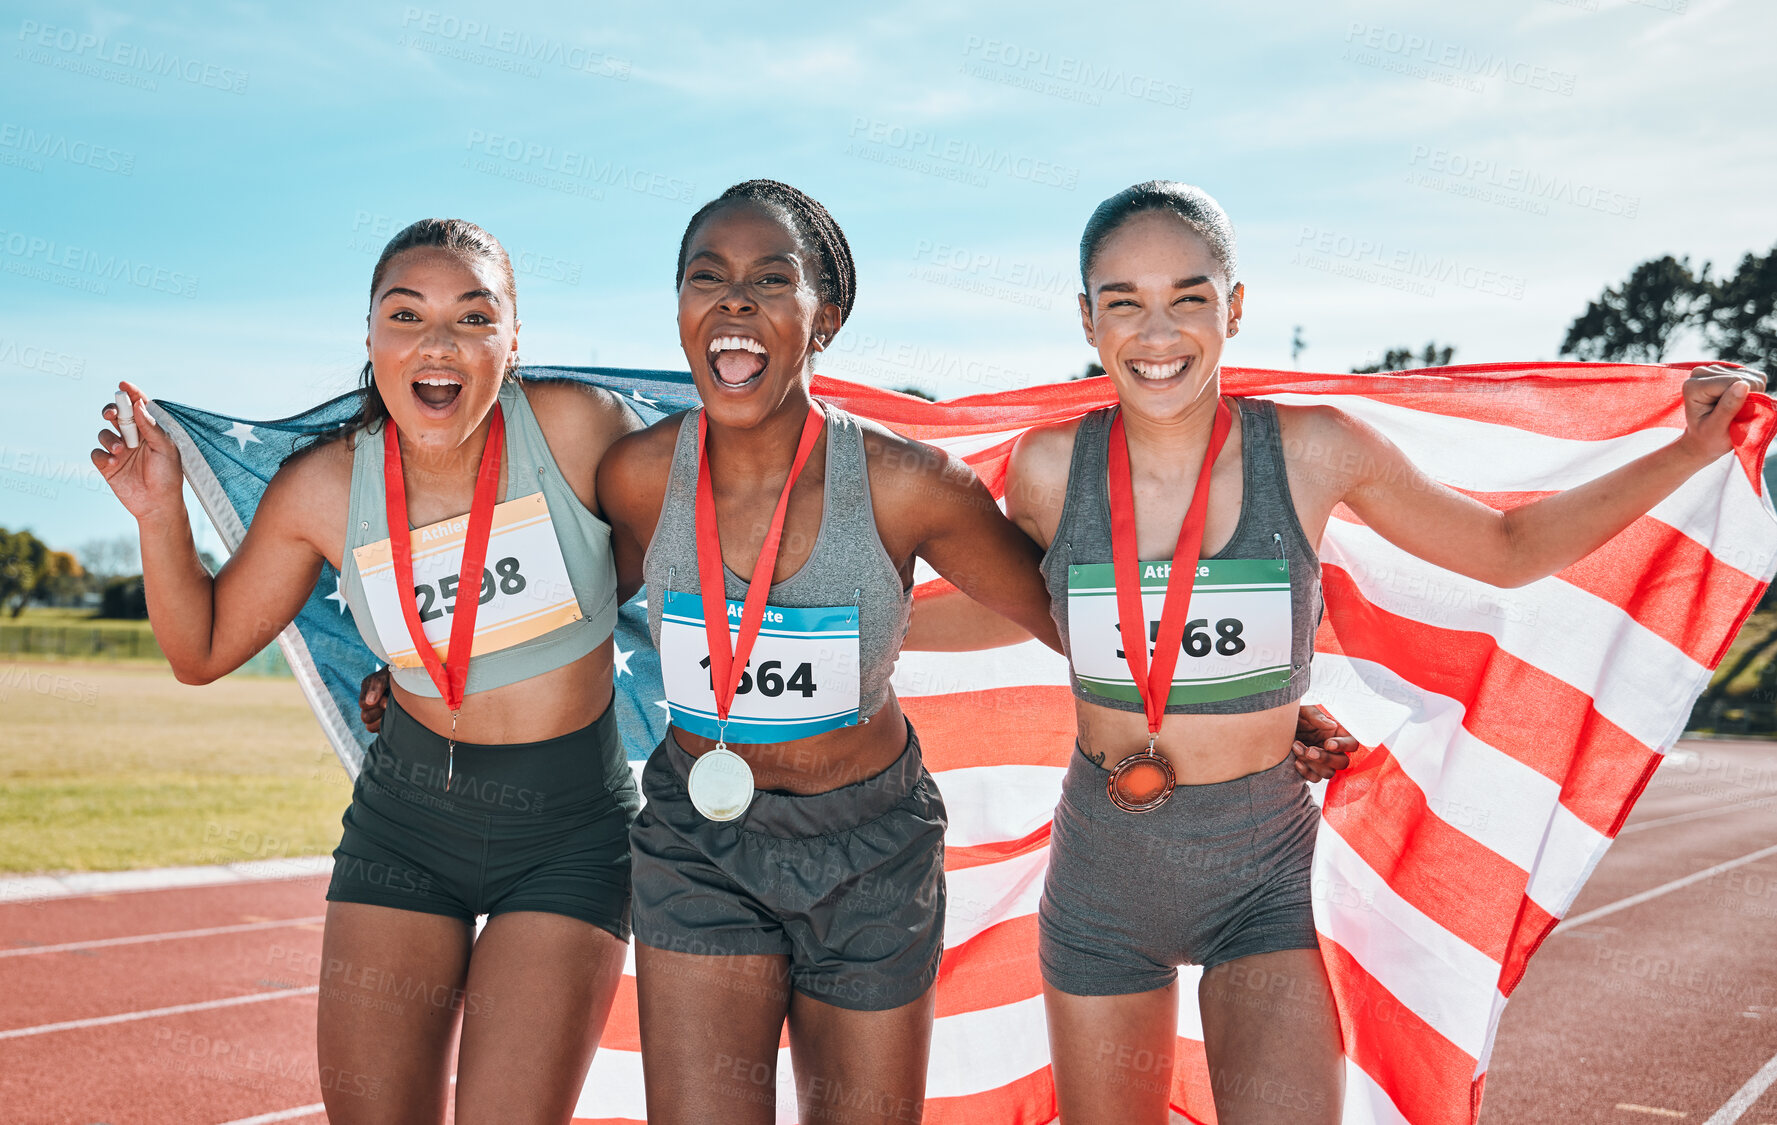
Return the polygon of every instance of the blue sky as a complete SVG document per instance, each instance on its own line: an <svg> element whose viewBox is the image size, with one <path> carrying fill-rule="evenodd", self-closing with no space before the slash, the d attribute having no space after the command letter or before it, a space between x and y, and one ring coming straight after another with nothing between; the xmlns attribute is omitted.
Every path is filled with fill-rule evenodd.
<svg viewBox="0 0 1777 1125"><path fill-rule="evenodd" d="M1637 261L1669 252L1728 264L1777 240L1769 196L1777 152L1769 113L1777 83L1763 56L1777 29L1777 10L1759 0L1501 0L1492 4L1311 3L1069 5L880 3L863 17L837 7L511 4L272 5L155 5L152 15L99 5L5 0L0 26L0 526L29 527L59 547L134 530L86 462L99 409L119 376L154 395L248 417L284 416L350 387L362 362L367 276L384 240L427 214L469 217L497 234L518 263L523 355L536 362L679 367L671 275L678 237L693 208L739 178L779 177L822 199L845 228L860 264L858 308L825 361L831 375L952 396L1065 379L1090 361L1073 306L1078 230L1100 198L1156 175L1199 183L1221 200L1238 228L1248 310L1231 364L1289 367L1292 327L1303 326L1302 368L1342 371L1395 345L1455 344L1458 362L1553 358L1569 320Z"/></svg>

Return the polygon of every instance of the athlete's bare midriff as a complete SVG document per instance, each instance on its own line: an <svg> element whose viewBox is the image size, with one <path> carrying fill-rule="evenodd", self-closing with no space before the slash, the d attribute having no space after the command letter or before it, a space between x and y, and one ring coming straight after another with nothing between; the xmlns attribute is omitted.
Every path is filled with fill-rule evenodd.
<svg viewBox="0 0 1777 1125"><path fill-rule="evenodd" d="M755 788L804 795L825 792L872 778L894 764L906 750L909 728L894 695L866 722L783 743L727 744L727 749L743 758L752 769ZM692 757L700 757L715 747L715 741L673 727L673 737Z"/></svg>
<svg viewBox="0 0 1777 1125"><path fill-rule="evenodd" d="M610 707L613 691L613 643L609 637L599 647L575 661L518 682L466 696L453 733L458 742L501 745L529 743L567 735L591 725ZM444 736L452 735L451 712L441 698L415 695L392 682L393 697L403 710L434 732Z"/></svg>
<svg viewBox="0 0 1777 1125"><path fill-rule="evenodd" d="M1298 701L1261 711L1236 714L1178 714L1166 715L1155 747L1173 766L1178 784L1189 785L1223 782L1268 769L1290 755L1299 709ZM1145 713L1107 708L1075 697L1076 718L1080 751L1107 770L1129 755L1144 751L1149 743Z"/></svg>

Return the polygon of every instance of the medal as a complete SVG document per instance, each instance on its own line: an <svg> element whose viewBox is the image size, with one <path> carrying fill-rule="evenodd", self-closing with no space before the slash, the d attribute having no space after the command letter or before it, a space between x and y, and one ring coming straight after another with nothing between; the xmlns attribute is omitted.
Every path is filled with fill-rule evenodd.
<svg viewBox="0 0 1777 1125"><path fill-rule="evenodd" d="M748 584L738 632L731 645L723 561L707 455L707 415L700 412L698 419L698 475L696 485L696 533L698 570L711 677L719 726L716 747L696 760L687 779L688 796L701 814L713 821L733 821L744 814L755 790L750 765L725 745L725 730L730 708L762 624L791 491L823 429L824 413L811 399L799 444Z"/></svg>
<svg viewBox="0 0 1777 1125"><path fill-rule="evenodd" d="M1107 795L1117 807L1136 814L1161 807L1171 797L1176 775L1171 763L1155 749L1182 641L1201 548L1212 466L1231 428L1232 416L1225 402L1218 399L1211 437L1173 553L1151 667L1147 655L1147 628L1141 593L1141 564L1138 560L1130 462L1122 413L1119 409L1109 431L1107 469L1114 579L1123 652L1148 719L1149 739L1146 749L1120 760L1107 778Z"/></svg>
<svg viewBox="0 0 1777 1125"><path fill-rule="evenodd" d="M503 449L504 427L502 408L495 404L481 458L464 542L458 588L445 656L442 661L425 635L414 594L411 530L397 429L392 418L385 422L385 476L386 510L395 580L406 626L427 671L451 712L452 720L447 752L447 792L454 774L454 733L464 696L484 568L496 499Z"/></svg>

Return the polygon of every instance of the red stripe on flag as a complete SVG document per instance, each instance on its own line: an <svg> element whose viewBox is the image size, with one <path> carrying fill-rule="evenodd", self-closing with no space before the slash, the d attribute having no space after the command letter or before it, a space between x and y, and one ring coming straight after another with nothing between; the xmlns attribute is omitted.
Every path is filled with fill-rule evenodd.
<svg viewBox="0 0 1777 1125"><path fill-rule="evenodd" d="M1479 739L1563 785L1561 802L1576 816L1599 831L1608 834L1634 790L1651 750L1596 712L1586 694L1502 650L1490 635L1427 625L1380 609L1365 599L1350 576L1340 567L1324 563L1321 576L1329 612L1316 638L1316 650L1334 652L1384 665L1413 685L1454 699L1465 707L1463 726Z"/></svg>
<svg viewBox="0 0 1777 1125"><path fill-rule="evenodd" d="M1739 609L1744 602L1756 602L1764 584L1744 570L1714 555L1710 549L1671 525L1644 515L1599 549L1555 574L1559 578L1614 605L1706 668L1718 664L1739 625ZM1458 490L1502 512L1551 494L1543 492L1493 493ZM1341 503L1333 511L1334 518L1364 527L1364 522ZM1709 598L1699 597L1702 590L1709 590ZM1748 565L1764 561L1748 558Z"/></svg>
<svg viewBox="0 0 1777 1125"><path fill-rule="evenodd" d="M959 947L946 948L937 981L936 1016L941 1017L975 1012L1031 999L1042 994L1042 983L1037 958L1037 916L1024 915L989 927Z"/></svg>
<svg viewBox="0 0 1777 1125"><path fill-rule="evenodd" d="M1052 826L1046 823L1022 839L967 846L947 846L945 853L945 868L947 872L998 862L1030 853L1048 845Z"/></svg>
<svg viewBox="0 0 1777 1125"><path fill-rule="evenodd" d="M1320 944L1331 987L1336 998L1347 1055L1388 1094L1404 1117L1418 1125L1473 1125L1470 1092L1476 1061L1400 1002L1342 946L1322 935Z"/></svg>
<svg viewBox="0 0 1777 1125"><path fill-rule="evenodd" d="M1327 794L1323 812L1326 821L1398 895L1448 931L1498 962L1505 957L1514 925L1513 911L1528 884L1528 873L1461 831L1429 807L1424 793L1384 746L1364 752L1341 776L1341 784Z"/></svg>
<svg viewBox="0 0 1777 1125"><path fill-rule="evenodd" d="M1074 715L1070 690L1065 684L999 688L934 695L899 695L901 706L919 734L925 764L931 771L994 765L1044 765L1065 767L1073 749Z"/></svg>

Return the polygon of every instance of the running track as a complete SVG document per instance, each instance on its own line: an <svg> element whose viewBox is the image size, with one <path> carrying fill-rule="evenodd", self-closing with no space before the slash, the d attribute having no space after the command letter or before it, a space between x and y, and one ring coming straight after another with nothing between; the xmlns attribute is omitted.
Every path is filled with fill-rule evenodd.
<svg viewBox="0 0 1777 1125"><path fill-rule="evenodd" d="M1684 743L1655 780L1563 924L1538 953L1503 1018L1486 1088L1482 1125L1575 1122L1777 1125L1777 773L1777 744L1700 741ZM322 1121L321 1088L312 1047L326 878L319 865L288 864L283 872L249 867L210 873L229 882L125 891L116 879L81 886L79 879L0 882L0 1122L51 1125L225 1125Z"/></svg>

